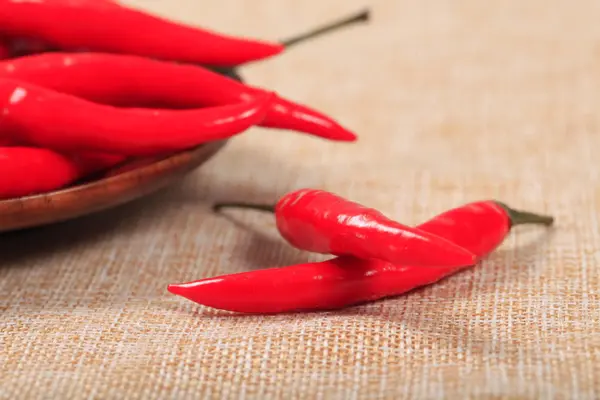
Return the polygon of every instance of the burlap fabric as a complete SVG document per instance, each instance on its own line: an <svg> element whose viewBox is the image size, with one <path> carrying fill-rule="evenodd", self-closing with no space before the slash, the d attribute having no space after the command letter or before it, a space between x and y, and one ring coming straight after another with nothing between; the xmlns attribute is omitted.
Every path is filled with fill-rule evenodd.
<svg viewBox="0 0 600 400"><path fill-rule="evenodd" d="M125 207L61 225L0 237L0 397L4 399L169 399L174 398L322 399L595 399L600 394L600 223L600 161L600 3L591 0L567 1L372 0L373 24L341 32L298 48L281 57L243 69L248 80L324 110L361 134L357 144L332 143L293 133L256 129L232 141L225 150L186 180L164 192ZM232 210L228 219L211 215L208 204L217 200L272 201L288 190L308 186L328 189L379 209L407 223L416 224L447 208L477 199L498 198L515 206L556 214L557 226L551 235L540 229L519 229L486 262L440 283L404 296L335 312L264 316L237 316L204 308L166 293L166 284L228 273L290 264L321 258L290 249L279 237L270 215ZM172 17L235 33L277 39L358 10L366 4L361 1L224 0L217 2L141 0L136 4Z"/></svg>

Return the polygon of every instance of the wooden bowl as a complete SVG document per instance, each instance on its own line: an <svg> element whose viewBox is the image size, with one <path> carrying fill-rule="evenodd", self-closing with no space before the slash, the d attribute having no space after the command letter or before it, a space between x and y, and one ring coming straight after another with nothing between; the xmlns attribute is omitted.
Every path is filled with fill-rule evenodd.
<svg viewBox="0 0 600 400"><path fill-rule="evenodd" d="M161 189L195 169L215 155L225 145L226 141L219 141L206 144L191 150L182 152L132 169L127 168L122 172L115 171L112 176L60 190L38 195L0 201L0 232L29 228L64 221L110 208L132 201Z"/></svg>

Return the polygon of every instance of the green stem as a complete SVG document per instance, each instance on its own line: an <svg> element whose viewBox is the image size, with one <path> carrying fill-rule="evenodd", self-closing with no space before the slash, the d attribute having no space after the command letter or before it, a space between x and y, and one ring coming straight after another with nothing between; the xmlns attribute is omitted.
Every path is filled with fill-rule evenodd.
<svg viewBox="0 0 600 400"><path fill-rule="evenodd" d="M252 204L240 202L230 202L228 203L218 203L212 206L214 212L218 212L224 208L243 208L256 210L261 211L274 213L274 206L272 205L256 204Z"/></svg>
<svg viewBox="0 0 600 400"><path fill-rule="evenodd" d="M549 226L553 225L554 221L554 217L547 215L538 214L526 211L517 210L512 208L505 204L500 202L495 202L499 205L506 211L510 219L511 223L511 227L518 225L529 224L540 224L545 226Z"/></svg>
<svg viewBox="0 0 600 400"><path fill-rule="evenodd" d="M370 11L368 9L350 17L321 26L310 31L287 39L279 42L286 47L290 47L302 42L322 35L329 32L334 31L347 26L362 22L367 22L370 18Z"/></svg>

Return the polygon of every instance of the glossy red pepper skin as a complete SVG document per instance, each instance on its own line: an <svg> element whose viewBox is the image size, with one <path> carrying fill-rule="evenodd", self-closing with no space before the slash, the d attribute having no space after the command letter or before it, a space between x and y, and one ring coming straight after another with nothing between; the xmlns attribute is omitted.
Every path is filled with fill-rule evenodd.
<svg viewBox="0 0 600 400"><path fill-rule="evenodd" d="M0 80L0 105L4 112L0 120L0 136L20 142L63 152L77 152L86 151L133 156L154 155L187 149L209 141L225 139L243 132L263 120L271 100L271 96L258 97L247 102L210 108L180 111L143 109L123 109L98 104L38 86L14 80Z"/></svg>
<svg viewBox="0 0 600 400"><path fill-rule="evenodd" d="M173 22L127 6L106 1L66 0L42 0L32 1L0 0L0 35L15 38L26 38L46 42L49 46L68 51L87 50L113 53L132 54L153 58L207 65L226 66L235 66L273 56L284 50L284 45L224 35L214 32Z"/></svg>
<svg viewBox="0 0 600 400"><path fill-rule="evenodd" d="M90 154L81 154L75 157L69 157L46 149L15 146L4 148L0 146L0 199L8 199L44 193L62 188L93 173L100 171L118 164L125 160L121 156Z"/></svg>
<svg viewBox="0 0 600 400"><path fill-rule="evenodd" d="M281 234L291 245L300 249L321 254L348 255L363 259L378 259L394 263L406 263L423 266L462 266L472 264L475 260L475 254L445 239L418 229L401 224L388 218L378 211L348 200L327 191L310 189L301 189L283 196L275 206L276 223Z"/></svg>
<svg viewBox="0 0 600 400"><path fill-rule="evenodd" d="M302 264L279 268L266 269L228 275L168 286L170 292L206 306L223 310L247 313L279 313L297 311L331 310L402 294L422 286L434 283L470 266L428 268L406 264L395 264L378 260L367 260L350 257L338 257L323 262ZM445 212L418 226L422 230L438 235L475 253L478 261L490 254L503 242L515 221L511 221L507 208L494 201L482 201L468 204ZM552 224L552 218L545 217L537 221L524 219L518 223L541 223L547 225Z"/></svg>
<svg viewBox="0 0 600 400"><path fill-rule="evenodd" d="M250 100L268 93L264 90L249 86L203 67L147 59L137 56L94 53L44 53L0 62L0 78L17 79L100 103L115 106L167 108L192 108L230 104ZM261 126L265 127L298 131L332 140L343 141L355 141L357 136L331 118L306 106L275 96Z"/></svg>

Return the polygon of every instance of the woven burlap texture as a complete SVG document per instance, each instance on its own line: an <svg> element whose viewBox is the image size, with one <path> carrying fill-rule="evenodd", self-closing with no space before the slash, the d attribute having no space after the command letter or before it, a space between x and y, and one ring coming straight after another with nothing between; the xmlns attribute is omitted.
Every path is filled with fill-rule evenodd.
<svg viewBox="0 0 600 400"><path fill-rule="evenodd" d="M295 133L255 128L230 142L214 159L168 190L127 206L64 224L0 236L0 399L221 399L467 399L595 399L600 395L600 180L600 2L588 0L475 1L339 0L323 2L282 0L224 0L216 2L140 0L134 4L176 19L236 34L278 39L371 6L373 23L340 32L296 48L279 57L243 68L248 81L327 112L360 134L358 143L334 143ZM555 214L558 223L552 232L537 229L516 229L497 252L479 265L432 286L399 297L333 312L262 316L238 316L205 308L166 292L166 284L323 258L291 249L278 235L272 216L249 211L228 210L227 218L210 214L210 203L220 200L273 201L287 191L302 187L324 188L373 207L405 223L417 224L444 210L472 200L497 198L517 207Z"/></svg>

